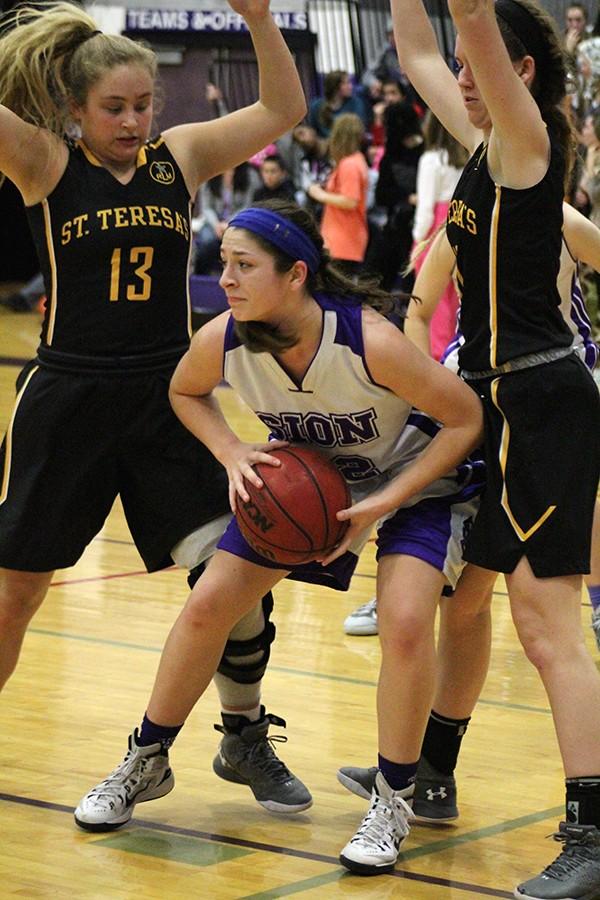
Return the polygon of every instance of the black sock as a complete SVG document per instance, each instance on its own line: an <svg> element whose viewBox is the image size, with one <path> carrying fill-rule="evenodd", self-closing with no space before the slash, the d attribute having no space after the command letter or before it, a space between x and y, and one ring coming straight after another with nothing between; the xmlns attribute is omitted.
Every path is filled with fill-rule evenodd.
<svg viewBox="0 0 600 900"><path fill-rule="evenodd" d="M163 751L166 753L173 743L176 737L183 726L183 724L176 726L163 726L152 722L145 713L137 740L138 746L148 746L159 742Z"/></svg>
<svg viewBox="0 0 600 900"><path fill-rule="evenodd" d="M433 767L443 774L449 776L453 774L456 766L462 740L467 728L470 718L457 720L444 717L432 710L429 719L422 747L422 754Z"/></svg>
<svg viewBox="0 0 600 900"><path fill-rule="evenodd" d="M569 824L592 825L600 828L600 775L566 779L566 820Z"/></svg>

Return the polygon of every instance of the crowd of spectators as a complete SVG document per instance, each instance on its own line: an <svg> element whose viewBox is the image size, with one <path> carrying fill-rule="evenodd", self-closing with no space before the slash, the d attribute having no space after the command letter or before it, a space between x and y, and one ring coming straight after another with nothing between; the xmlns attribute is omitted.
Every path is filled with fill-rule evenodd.
<svg viewBox="0 0 600 900"><path fill-rule="evenodd" d="M600 12L593 23L588 22L588 9L583 3L575 2L568 6L565 13L564 36L565 50L569 63L570 91L572 119L579 146L577 162L572 175L568 200L600 228ZM582 275L582 284L589 314L596 332L600 327L599 299L600 293L600 276L594 270L584 268Z"/></svg>
<svg viewBox="0 0 600 900"><path fill-rule="evenodd" d="M253 202L275 197L291 198L310 209L319 221L331 255L342 262L350 274L362 268L376 276L385 290L410 292L415 277L411 268L418 270L429 240L444 220L445 210L466 159L463 152L429 112L400 67L389 20L384 45L376 62L358 77L339 69L323 75L322 94L311 101L306 120L246 163L205 183L198 197L193 222L194 239L193 272L207 275L219 273L219 244L230 217ZM567 199L600 228L600 12L593 24L588 21L588 8L581 2L572 2L565 11L564 48L569 62L570 98L573 128L580 146L572 176ZM594 328L599 331L600 274L584 268L582 280L586 302ZM36 308L43 289L39 275L27 289L1 301L16 312ZM449 285L444 323L432 352L436 356L455 320L457 297ZM226 102L217 86L209 84L205 93L217 117L227 112Z"/></svg>

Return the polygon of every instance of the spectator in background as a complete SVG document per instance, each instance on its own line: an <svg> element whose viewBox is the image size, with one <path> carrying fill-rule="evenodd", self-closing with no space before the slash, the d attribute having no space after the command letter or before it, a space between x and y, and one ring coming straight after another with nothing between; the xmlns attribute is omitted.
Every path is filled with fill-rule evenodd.
<svg viewBox="0 0 600 900"><path fill-rule="evenodd" d="M600 227L600 111L586 116L581 133L582 144L585 148L585 155L579 187L576 197L579 206L586 209L589 218L595 226ZM598 331L599 323L600 274L597 270L588 268L583 269L582 276L582 287L586 303L594 331Z"/></svg>
<svg viewBox="0 0 600 900"><path fill-rule="evenodd" d="M315 218L319 221L322 211L322 206L311 199L308 195L308 189L311 184L317 183L324 186L332 170L332 166L328 150L328 142L318 136L314 128L304 121L298 125L290 132L291 140L289 145L285 135L278 144L281 149L283 158L292 161L287 166L296 188L296 201L299 205L307 207Z"/></svg>
<svg viewBox="0 0 600 900"><path fill-rule="evenodd" d="M307 121L315 130L320 137L329 139L335 119L342 114L353 113L359 117L366 128L368 121L368 114L361 99L354 95L354 90L349 74L342 70L335 70L326 74L324 78L323 96L312 101L310 105Z"/></svg>
<svg viewBox="0 0 600 900"><path fill-rule="evenodd" d="M412 242L412 230L416 198L416 183L417 165L423 149L423 139L420 120L411 103L407 99L390 105L384 112L384 124L386 135L385 150L379 166L379 176L375 192L376 205L385 211L385 222L381 234L374 235L366 262L366 269L380 275L382 288L388 292L395 286L398 275L408 264ZM404 281L403 288L409 293L413 278L409 275Z"/></svg>
<svg viewBox="0 0 600 900"><path fill-rule="evenodd" d="M373 164L378 166L385 147L385 129L384 118L386 109L391 105L408 99L403 84L398 79L391 77L381 83L381 100L373 107L373 122L371 128L371 134L372 138L369 150L369 155Z"/></svg>
<svg viewBox="0 0 600 900"><path fill-rule="evenodd" d="M417 200L412 234L415 245L415 273L421 270L429 246L422 244L431 240L441 225L445 222L449 205L463 168L468 158L465 150L443 126L432 112L428 110L424 123L424 152L418 160L416 186ZM459 299L451 278L437 305L430 322L429 334L431 355L439 361L456 330L456 320L459 304Z"/></svg>
<svg viewBox="0 0 600 900"><path fill-rule="evenodd" d="M564 48L567 55L571 70L575 71L577 67L577 56L579 45L586 37L588 13L586 8L581 2L573 2L566 8L565 17Z"/></svg>
<svg viewBox="0 0 600 900"><path fill-rule="evenodd" d="M371 85L373 81L379 81L382 85L389 82L395 82L401 85L403 93L417 108L417 112L422 116L425 110L425 106L406 75L401 68L398 57L393 29L392 17L388 17L386 24L386 42L375 64L364 71L362 82L367 87Z"/></svg>
<svg viewBox="0 0 600 900"><path fill-rule="evenodd" d="M254 190L252 202L272 199L295 200L295 186L289 176L282 159L277 153L266 156L260 167L260 174L263 184Z"/></svg>
<svg viewBox="0 0 600 900"><path fill-rule="evenodd" d="M257 171L247 161L234 168L225 170L222 174L208 180L201 188L199 195L200 216L193 220L194 242L194 274L212 274L220 271L220 242L229 220L233 215L250 204L255 190L261 185Z"/></svg>
<svg viewBox="0 0 600 900"><path fill-rule="evenodd" d="M335 120L329 144L329 154L334 164L334 168L324 188L317 183L310 186L307 193L311 198L324 206L321 224L321 231L325 244L331 255L340 265L347 275L357 274L362 267L368 241L367 213L368 177L368 166L361 150L364 138L364 127L360 117L348 112Z"/></svg>
<svg viewBox="0 0 600 900"><path fill-rule="evenodd" d="M577 48L577 65L583 101L582 113L586 114L594 110L591 108L598 105L598 89L600 78L600 12L596 19L591 35L580 42Z"/></svg>

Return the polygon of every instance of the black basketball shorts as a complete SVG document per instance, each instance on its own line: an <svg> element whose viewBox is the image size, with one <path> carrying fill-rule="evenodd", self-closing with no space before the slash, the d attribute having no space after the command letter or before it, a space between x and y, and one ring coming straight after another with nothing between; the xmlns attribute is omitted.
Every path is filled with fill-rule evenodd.
<svg viewBox="0 0 600 900"><path fill-rule="evenodd" d="M506 573L512 572L523 555L527 558L535 575L539 578L588 573L590 569L592 520L600 472L600 399L594 380L580 359L574 354L557 361L502 376L469 383L479 394L484 405L487 478L479 510L466 546L465 559L482 567Z"/></svg>
<svg viewBox="0 0 600 900"><path fill-rule="evenodd" d="M50 370L32 362L19 374L17 401L0 454L0 567L30 571L48 571L73 565L102 526L118 494L121 498L128 526L148 572L171 565L170 549L190 532L229 511L227 473L206 448L186 430L173 413L168 400L168 388L173 366L150 372L78 373Z"/></svg>

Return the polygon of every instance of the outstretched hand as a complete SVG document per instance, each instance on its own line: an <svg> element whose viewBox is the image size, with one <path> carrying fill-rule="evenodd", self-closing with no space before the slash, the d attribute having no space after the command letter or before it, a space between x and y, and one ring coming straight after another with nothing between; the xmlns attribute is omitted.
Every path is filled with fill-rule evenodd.
<svg viewBox="0 0 600 900"><path fill-rule="evenodd" d="M274 440L266 443L257 444L239 443L224 463L229 481L229 499L231 510L235 515L236 509L236 494L240 496L244 502L248 502L250 498L245 486L244 479L258 488L262 487L263 483L253 466L259 463L275 466L281 466L281 461L271 455L272 451L288 446L289 442L281 440Z"/></svg>
<svg viewBox="0 0 600 900"><path fill-rule="evenodd" d="M260 18L265 16L269 13L270 0L229 0L229 4L234 11L241 15L246 19Z"/></svg>

